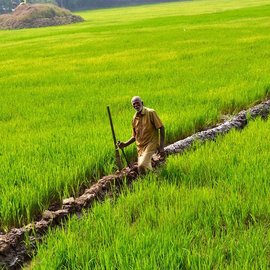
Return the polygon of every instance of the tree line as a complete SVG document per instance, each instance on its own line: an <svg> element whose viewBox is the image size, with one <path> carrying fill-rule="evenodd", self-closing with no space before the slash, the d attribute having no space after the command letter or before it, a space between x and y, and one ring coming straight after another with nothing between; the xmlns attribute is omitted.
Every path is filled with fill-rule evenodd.
<svg viewBox="0 0 270 270"><path fill-rule="evenodd" d="M16 8L16 6L20 4L20 2L31 3L52 3L58 5L58 6L66 8L72 11L78 10L89 9L104 8L111 7L126 6L142 4L162 2L166 2L177 1L175 0L0 0L0 13L6 13L10 12Z"/></svg>

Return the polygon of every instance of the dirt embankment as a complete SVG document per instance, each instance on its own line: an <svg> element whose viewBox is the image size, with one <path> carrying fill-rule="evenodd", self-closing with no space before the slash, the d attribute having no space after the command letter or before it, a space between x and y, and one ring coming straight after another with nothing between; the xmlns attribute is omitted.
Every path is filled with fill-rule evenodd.
<svg viewBox="0 0 270 270"><path fill-rule="evenodd" d="M0 15L0 29L11 29L34 28L68 24L85 21L79 16L73 15L69 10L61 8L52 4L22 4L17 7L13 13L9 14Z"/></svg>
<svg viewBox="0 0 270 270"><path fill-rule="evenodd" d="M48 229L60 224L69 216L73 214L81 215L83 209L91 207L95 201L99 201L104 199L106 195L118 191L122 185L126 183L130 183L137 178L138 174L136 165L130 168L126 168L114 175L105 176L89 188L85 190L83 194L77 198L68 198L62 201L62 205L45 211L41 219L21 228L12 229L9 233L0 235L0 269L20 269L25 261L30 259L34 253L36 241L42 240L43 235L47 234ZM181 153L192 146L194 142L203 142L209 140L214 140L219 134L225 134L234 128L241 129L247 125L249 120L258 117L267 118L270 112L270 100L268 100L251 108L251 109L242 111L238 114L225 122L214 127L197 133L164 148L167 155ZM165 160L156 155L153 161L153 167L159 166ZM29 243L25 243L26 236L29 236Z"/></svg>

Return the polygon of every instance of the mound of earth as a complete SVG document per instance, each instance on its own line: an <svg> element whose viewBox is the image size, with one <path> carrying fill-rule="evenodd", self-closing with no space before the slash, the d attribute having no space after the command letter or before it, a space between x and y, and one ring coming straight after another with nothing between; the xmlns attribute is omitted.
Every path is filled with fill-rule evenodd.
<svg viewBox="0 0 270 270"><path fill-rule="evenodd" d="M32 28L43 27L59 25L69 24L78 22L82 22L84 20L79 16L73 15L69 10L61 8L55 5L51 4L20 4L15 10L12 14L5 14L0 16L0 29L11 29Z"/></svg>

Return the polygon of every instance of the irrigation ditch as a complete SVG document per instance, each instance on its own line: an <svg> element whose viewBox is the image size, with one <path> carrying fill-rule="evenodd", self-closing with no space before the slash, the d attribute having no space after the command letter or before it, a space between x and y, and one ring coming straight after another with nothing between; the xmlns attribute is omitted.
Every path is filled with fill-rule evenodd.
<svg viewBox="0 0 270 270"><path fill-rule="evenodd" d="M103 201L106 195L116 192L120 192L120 188L125 184L129 184L133 181L138 178L137 166L135 162L131 168L128 167L112 175L104 176L89 188L84 190L83 194L76 198L72 197L64 199L61 204L52 209L44 211L40 219L20 228L14 228L5 234L0 234L0 269L21 269L24 263L31 260L36 251L36 243L42 240L48 231L48 229L64 224L65 220L72 215L81 215L84 209L88 209L97 201ZM182 153L189 148L196 142L203 142L209 140L214 140L218 135L225 134L234 128L238 129L242 129L247 125L250 120L260 117L267 119L270 109L270 99L269 99L247 110L243 110L236 115L213 127L196 133L182 140L176 142L165 147L165 151L166 155ZM153 167L158 167L166 161L158 155L153 157Z"/></svg>

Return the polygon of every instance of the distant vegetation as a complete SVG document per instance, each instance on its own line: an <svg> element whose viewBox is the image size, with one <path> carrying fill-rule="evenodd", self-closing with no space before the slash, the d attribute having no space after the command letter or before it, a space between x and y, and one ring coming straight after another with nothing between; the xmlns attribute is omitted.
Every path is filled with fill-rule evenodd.
<svg viewBox="0 0 270 270"><path fill-rule="evenodd" d="M258 101L264 99L269 93L270 53L269 18L270 7L263 0L231 1L212 0L184 3L161 4L150 6L81 12L86 22L78 24L51 28L29 29L15 31L0 31L0 142L0 227L4 230L13 226L31 221L33 217L49 206L50 202L72 195L76 195L82 183L87 183L103 174L110 173L115 170L113 145L105 106L110 104L118 140L125 140L131 135L131 119L134 112L130 104L130 96L141 95L147 106L155 108L165 124L167 134L166 139L168 143L183 137L218 121L222 114L233 113ZM131 158L135 147L128 147L127 154ZM217 13L221 9L236 9ZM257 7L242 8L251 5L262 5Z"/></svg>
<svg viewBox="0 0 270 270"><path fill-rule="evenodd" d="M93 0L89 1L81 0L71 0L67 1L63 0L57 0L55 1L59 4L57 5L63 6L72 10L90 9L103 8L116 7L127 6L131 6L138 5L156 3L169 2L173 2L188 1L186 0Z"/></svg>
<svg viewBox="0 0 270 270"><path fill-rule="evenodd" d="M169 2L178 1L176 0L91 0L87 1L83 0L11 0L0 0L0 14L9 12L17 6L20 2L31 3L51 3L74 11L75 10L91 9L102 8L114 7L125 6L129 6L145 4L154 3L165 2ZM177 0L180 1L188 1L186 0Z"/></svg>

